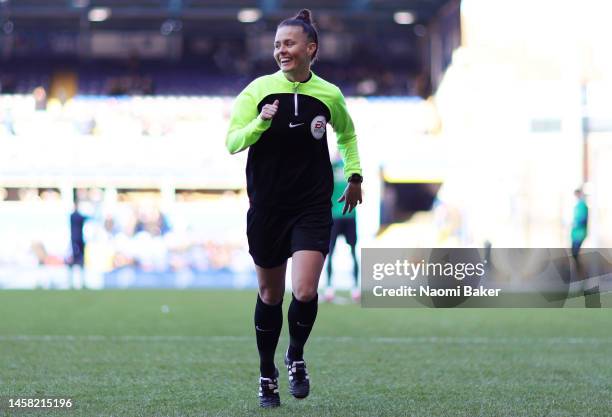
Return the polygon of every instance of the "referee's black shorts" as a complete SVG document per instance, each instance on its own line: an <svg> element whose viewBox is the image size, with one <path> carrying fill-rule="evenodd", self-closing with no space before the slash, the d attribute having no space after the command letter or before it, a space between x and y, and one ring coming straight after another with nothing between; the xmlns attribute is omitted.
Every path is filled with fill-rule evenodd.
<svg viewBox="0 0 612 417"><path fill-rule="evenodd" d="M263 268L272 268L282 265L295 252L301 250L312 250L321 252L325 257L329 251L330 235L332 224L331 208L310 208L297 211L287 211L256 207L250 206L247 215L247 235L249 246L249 251L256 265Z"/></svg>

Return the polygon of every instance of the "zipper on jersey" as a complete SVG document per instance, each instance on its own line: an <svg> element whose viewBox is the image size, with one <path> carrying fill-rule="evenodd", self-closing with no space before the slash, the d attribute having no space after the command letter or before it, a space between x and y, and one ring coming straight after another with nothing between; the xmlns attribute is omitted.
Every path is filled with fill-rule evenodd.
<svg viewBox="0 0 612 417"><path fill-rule="evenodd" d="M300 83L294 83L294 115L297 116L298 116L298 96L297 92L299 84Z"/></svg>

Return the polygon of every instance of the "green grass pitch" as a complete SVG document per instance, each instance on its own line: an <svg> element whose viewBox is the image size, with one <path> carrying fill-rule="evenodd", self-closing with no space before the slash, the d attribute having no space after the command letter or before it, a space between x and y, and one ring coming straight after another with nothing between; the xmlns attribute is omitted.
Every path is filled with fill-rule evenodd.
<svg viewBox="0 0 612 417"><path fill-rule="evenodd" d="M272 410L259 410L257 395L258 363L252 321L255 291L0 291L0 398L15 397L73 397L77 408L71 411L10 412L3 408L0 415L73 416L402 416L612 416L612 310L556 309L489 309L485 310L365 309L355 305L320 305L318 320L306 350L312 384L310 398L295 401L287 392L287 377L281 368L281 408ZM286 322L277 353L277 366L287 345ZM285 296L285 313L290 297Z"/></svg>

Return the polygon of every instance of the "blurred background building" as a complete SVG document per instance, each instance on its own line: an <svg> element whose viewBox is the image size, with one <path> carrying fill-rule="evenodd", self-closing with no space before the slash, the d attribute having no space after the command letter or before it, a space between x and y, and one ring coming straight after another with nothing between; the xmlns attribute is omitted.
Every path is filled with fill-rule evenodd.
<svg viewBox="0 0 612 417"><path fill-rule="evenodd" d="M69 217L76 194L86 221L85 281L88 287L242 287L255 285L254 271L246 247L244 169L246 153L231 158L225 150L224 139L234 96L254 77L277 70L271 52L277 22L296 13L304 4L291 0L138 0L130 2L107 0L0 0L0 288L69 286L70 239ZM308 2L321 34L320 56L313 71L342 87L357 128L364 172L364 202L358 213L359 244L364 247L496 246L501 247L569 247L574 188L584 185L591 212L586 247L610 245L612 192L607 180L612 177L612 67L606 44L612 29L606 26L603 4L593 0L581 9L550 0L503 2L480 0L340 0ZM340 285L350 286L351 257L343 250L335 252Z"/></svg>

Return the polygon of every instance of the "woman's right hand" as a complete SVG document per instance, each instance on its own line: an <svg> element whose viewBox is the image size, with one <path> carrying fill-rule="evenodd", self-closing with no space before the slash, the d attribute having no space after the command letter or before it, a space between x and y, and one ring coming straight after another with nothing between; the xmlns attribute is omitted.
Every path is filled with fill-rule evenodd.
<svg viewBox="0 0 612 417"><path fill-rule="evenodd" d="M260 119L265 120L272 120L278 109L279 100L277 98L272 104L268 104L264 105L259 116Z"/></svg>

